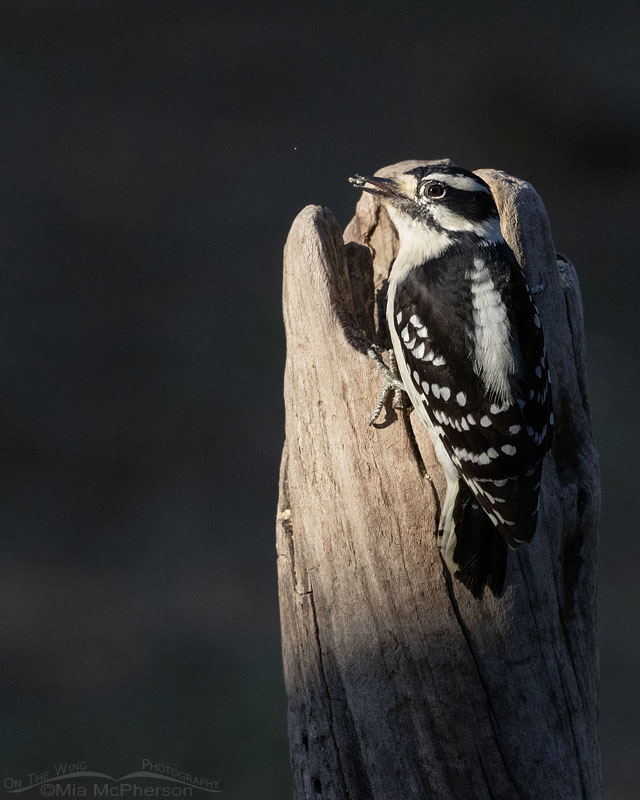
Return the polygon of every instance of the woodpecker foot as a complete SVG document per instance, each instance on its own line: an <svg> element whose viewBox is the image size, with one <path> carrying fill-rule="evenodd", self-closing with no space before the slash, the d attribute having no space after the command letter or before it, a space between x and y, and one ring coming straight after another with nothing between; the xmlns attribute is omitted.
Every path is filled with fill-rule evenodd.
<svg viewBox="0 0 640 800"><path fill-rule="evenodd" d="M390 394L393 393L392 408L398 408L402 401L402 394L405 388L398 375L397 366L395 356L392 350L389 353L389 367L385 364L380 354L376 348L372 345L367 352L369 356L374 362L385 379L385 386L381 392L368 424L371 425L377 420Z"/></svg>

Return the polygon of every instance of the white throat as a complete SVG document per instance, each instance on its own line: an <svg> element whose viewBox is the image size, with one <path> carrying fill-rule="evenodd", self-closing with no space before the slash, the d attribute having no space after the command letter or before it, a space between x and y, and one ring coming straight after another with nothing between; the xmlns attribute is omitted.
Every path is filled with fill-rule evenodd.
<svg viewBox="0 0 640 800"><path fill-rule="evenodd" d="M439 257L453 242L452 238L444 231L438 231L410 218L406 215L398 212L394 207L389 205L387 210L397 230L400 242L398 255L394 264L394 271L399 279L402 273L411 267Z"/></svg>

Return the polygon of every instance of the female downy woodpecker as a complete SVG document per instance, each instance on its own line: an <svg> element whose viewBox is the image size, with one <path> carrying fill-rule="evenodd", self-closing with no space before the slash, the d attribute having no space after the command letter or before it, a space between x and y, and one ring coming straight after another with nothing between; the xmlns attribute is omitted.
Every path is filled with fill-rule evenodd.
<svg viewBox="0 0 640 800"><path fill-rule="evenodd" d="M548 368L540 317L520 266L501 233L497 208L488 185L472 172L453 166L422 166L390 178L354 176L350 182L381 198L397 230L401 244L389 278L386 316L393 349L403 387L428 430L447 482L438 528L438 545L449 570L479 598L486 584L498 596L502 590L506 567L507 544L513 548L530 541L535 534L543 459L551 444L553 419Z"/></svg>

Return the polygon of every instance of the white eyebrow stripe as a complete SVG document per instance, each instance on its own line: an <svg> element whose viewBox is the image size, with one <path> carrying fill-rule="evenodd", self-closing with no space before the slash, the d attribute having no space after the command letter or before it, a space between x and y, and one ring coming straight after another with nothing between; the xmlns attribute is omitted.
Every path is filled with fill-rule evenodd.
<svg viewBox="0 0 640 800"><path fill-rule="evenodd" d="M436 180L446 184L454 188L467 191L480 191L491 194L489 189L476 180L467 176L457 175L451 175L443 173L431 173L426 177L430 180Z"/></svg>

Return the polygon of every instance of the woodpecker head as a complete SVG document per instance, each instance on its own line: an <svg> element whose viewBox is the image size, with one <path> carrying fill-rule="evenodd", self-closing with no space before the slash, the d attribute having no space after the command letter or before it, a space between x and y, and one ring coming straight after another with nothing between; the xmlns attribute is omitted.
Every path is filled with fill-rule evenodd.
<svg viewBox="0 0 640 800"><path fill-rule="evenodd" d="M418 167L392 177L366 177L357 175L349 179L353 185L379 197L387 209L399 233L402 245L403 231L410 230L413 237L419 228L426 228L425 233L437 233L458 240L470 236L491 243L501 240L498 211L489 187L481 178L468 170L457 167L440 165Z"/></svg>

